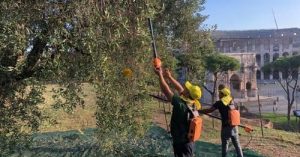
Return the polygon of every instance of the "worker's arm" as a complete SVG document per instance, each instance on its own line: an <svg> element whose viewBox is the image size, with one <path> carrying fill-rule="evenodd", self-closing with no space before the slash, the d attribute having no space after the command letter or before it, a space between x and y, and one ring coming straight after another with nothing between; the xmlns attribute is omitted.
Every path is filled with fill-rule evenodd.
<svg viewBox="0 0 300 157"><path fill-rule="evenodd" d="M207 109L198 110L199 113L203 114L207 114L212 112L216 110L217 109L213 106Z"/></svg>
<svg viewBox="0 0 300 157"><path fill-rule="evenodd" d="M174 94L170 89L170 88L166 82L163 76L162 68L157 68L159 69L154 69L156 74L159 76L160 87L162 91L170 102L172 101L172 98Z"/></svg>
<svg viewBox="0 0 300 157"><path fill-rule="evenodd" d="M168 80L173 84L175 88L178 92L180 95L184 90L184 89L180 83L172 76L170 71L168 70L170 69L166 69L165 71L165 75Z"/></svg>

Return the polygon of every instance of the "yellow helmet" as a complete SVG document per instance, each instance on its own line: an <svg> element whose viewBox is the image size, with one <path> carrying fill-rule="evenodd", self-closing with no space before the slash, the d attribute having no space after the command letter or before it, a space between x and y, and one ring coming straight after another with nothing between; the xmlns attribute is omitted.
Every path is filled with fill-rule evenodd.
<svg viewBox="0 0 300 157"><path fill-rule="evenodd" d="M202 94L201 90L199 86L193 85L192 85L188 80L185 84L186 89L189 91L190 97L194 100L189 100L191 99L184 97L186 96L181 96L182 99L187 102L195 105L196 109L199 110L201 109L201 104L198 99L200 99L202 95Z"/></svg>
<svg viewBox="0 0 300 157"><path fill-rule="evenodd" d="M226 88L224 88L218 91L224 95L221 99L221 100L225 106L226 106L231 103L232 99L230 90L229 89L225 87Z"/></svg>
<svg viewBox="0 0 300 157"><path fill-rule="evenodd" d="M187 88L192 99L196 100L201 98L202 94L200 87L196 85L192 85L188 80L185 84L186 89Z"/></svg>

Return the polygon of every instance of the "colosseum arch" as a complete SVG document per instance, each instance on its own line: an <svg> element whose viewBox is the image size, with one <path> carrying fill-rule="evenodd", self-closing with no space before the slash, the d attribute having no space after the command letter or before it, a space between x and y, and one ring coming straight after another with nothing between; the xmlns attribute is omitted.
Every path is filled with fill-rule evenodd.
<svg viewBox="0 0 300 157"><path fill-rule="evenodd" d="M252 86L251 82L247 82L246 84L246 88L247 90L251 90Z"/></svg>
<svg viewBox="0 0 300 157"><path fill-rule="evenodd" d="M240 77L236 74L233 74L230 78L230 86L231 92L233 97L240 97L241 85L241 81Z"/></svg>
<svg viewBox="0 0 300 157"><path fill-rule="evenodd" d="M259 70L257 70L256 75L257 80L261 80L261 71Z"/></svg>
<svg viewBox="0 0 300 157"><path fill-rule="evenodd" d="M271 71L265 71L264 74L264 79L266 80L270 80L270 77Z"/></svg>
<svg viewBox="0 0 300 157"><path fill-rule="evenodd" d="M264 56L264 64L266 64L270 62L270 54L269 53L265 53Z"/></svg>
<svg viewBox="0 0 300 157"><path fill-rule="evenodd" d="M258 66L261 66L261 55L260 54L256 54L256 62Z"/></svg>
<svg viewBox="0 0 300 157"><path fill-rule="evenodd" d="M273 61L276 61L279 57L279 53L275 53L273 56Z"/></svg>
<svg viewBox="0 0 300 157"><path fill-rule="evenodd" d="M230 85L232 89L236 90L240 90L240 86L241 80L237 74L233 74L230 78Z"/></svg>
<svg viewBox="0 0 300 157"><path fill-rule="evenodd" d="M247 82L246 85L247 95L248 97L252 97L252 83L251 82Z"/></svg>
<svg viewBox="0 0 300 157"><path fill-rule="evenodd" d="M282 56L284 57L288 57L289 55L289 53L288 52L284 52Z"/></svg>

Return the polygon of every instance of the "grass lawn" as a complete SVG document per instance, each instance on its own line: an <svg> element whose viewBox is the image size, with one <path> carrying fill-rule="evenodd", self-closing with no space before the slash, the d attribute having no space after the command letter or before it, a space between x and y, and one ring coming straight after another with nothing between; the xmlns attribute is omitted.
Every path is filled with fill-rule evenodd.
<svg viewBox="0 0 300 157"><path fill-rule="evenodd" d="M44 122L40 128L41 132L65 131L70 130L80 130L86 128L92 128L96 127L96 120L94 116L94 114L96 110L96 94L91 85L87 84L83 84L82 89L83 87L84 94L87 97L84 97L85 104L85 108L79 107L81 106L76 107L72 113L67 113L61 109L57 110L52 108L51 106L54 102L53 98L52 97L53 94L51 92L52 88L57 88L57 86L55 85L48 85L46 89L46 91L44 95L45 99L45 104L41 104L40 107L43 112L48 115L54 120L57 122L55 125L52 125L47 122Z"/></svg>
<svg viewBox="0 0 300 157"><path fill-rule="evenodd" d="M41 126L41 133L44 134L54 136L54 144L51 140L45 141L41 140L39 144L37 137L36 146L44 146L46 149L35 149L42 153L45 151L50 150L51 146L56 146L55 142L70 143L72 144L66 147L58 145L59 149L58 148L59 153L66 151L67 154L73 154L67 151L80 150L84 150L83 153L87 154L96 148L94 147L85 150L89 145L89 139L95 139L87 136L90 134L86 132L86 128L96 128L96 121L94 115L96 108L96 95L93 90L92 86L86 85L83 86L86 97L85 100L86 105L84 109L80 107L76 108L72 114L68 114L61 110L53 110L50 105L53 101L50 92L51 88L56 87L50 84L47 88L48 92L45 93L46 103L41 105L41 109L52 117L57 120L58 124L52 125L46 123ZM272 129L264 129L264 133L265 137L262 139L260 129L255 127L255 131L251 135L245 132L240 127L240 139L243 148L253 150L264 156L294 156L298 151L300 147L300 134ZM203 131L201 135L201 140L197 143L201 143L197 149L201 150L198 152L207 152L207 154L196 155L199 156L211 156L210 152L219 154L220 142L220 123L218 120L214 120L214 126L211 118L204 117ZM161 128L156 127L156 130L160 130L158 136L164 137L166 134L163 128L166 128L166 123L164 114L163 103L159 104L155 99L147 104L143 104L148 114L149 120L158 121ZM166 145L170 147L171 143L159 143L166 139L160 139L161 141L156 141L151 139L152 142L156 142L158 148L157 153L161 151L161 155L165 153L170 154L171 147L161 149L160 145ZM270 114L265 116L264 118L269 117L275 119L279 123L283 123L286 118L284 115L274 117ZM77 136L70 136L64 137L63 132L71 130ZM87 141L79 141L79 137L84 136ZM170 123L170 112L167 115L167 123ZM165 109L168 113L170 109L169 105L165 105ZM57 132L60 138L56 139L55 137ZM75 141L69 140L69 137L76 140ZM82 143L87 146L81 147ZM156 149L156 147L151 147L152 149ZM95 144L95 141L91 142ZM284 149L286 151L280 151ZM76 145L77 142L79 146Z"/></svg>
<svg viewBox="0 0 300 157"><path fill-rule="evenodd" d="M288 126L287 116L284 114L283 114L266 113L262 115L264 119L269 119L272 123L273 121L274 128L277 129L283 130L296 132L299 131L299 117L297 122L296 120L296 117L293 115L291 115L290 124L290 126Z"/></svg>

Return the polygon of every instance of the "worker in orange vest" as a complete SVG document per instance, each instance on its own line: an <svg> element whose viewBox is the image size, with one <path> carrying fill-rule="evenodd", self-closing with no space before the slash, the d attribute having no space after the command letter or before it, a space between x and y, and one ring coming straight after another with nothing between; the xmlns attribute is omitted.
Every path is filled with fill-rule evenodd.
<svg viewBox="0 0 300 157"><path fill-rule="evenodd" d="M183 87L176 79L175 80L167 68L164 72L160 66L159 68L155 68L155 72L159 77L160 87L163 93L164 93L168 100L173 106L171 120L171 133L173 141L173 148L175 157L193 157L195 144L194 141L190 141L188 137L189 127L188 113L189 113L188 105L195 107L196 111L200 109L201 105L198 100L200 99L202 94L199 86L193 85L187 81ZM165 78L169 80L174 86L178 93L174 93L170 88L165 79Z"/></svg>
<svg viewBox="0 0 300 157"><path fill-rule="evenodd" d="M231 94L230 90L224 86L219 86L219 100L208 109L199 110L199 113L201 113L205 114L210 113L218 109L221 115L222 127L221 131L222 151L222 157L226 157L228 149L229 142L230 138L235 148L237 156L239 157L243 157L243 154L239 140L238 128L237 125L232 125L229 117L230 113L230 110L234 110L232 109L235 108Z"/></svg>

